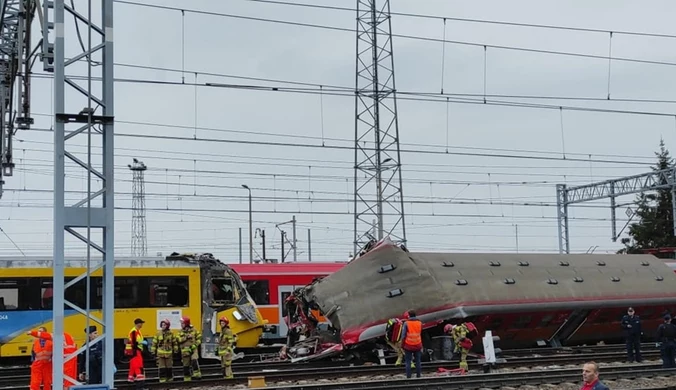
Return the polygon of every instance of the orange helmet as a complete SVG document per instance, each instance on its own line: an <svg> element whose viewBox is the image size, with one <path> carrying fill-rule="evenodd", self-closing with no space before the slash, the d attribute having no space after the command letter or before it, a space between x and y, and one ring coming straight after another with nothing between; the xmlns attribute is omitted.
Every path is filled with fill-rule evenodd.
<svg viewBox="0 0 676 390"><path fill-rule="evenodd" d="M185 326L190 326L191 322L189 317L185 316L183 316L182 318L181 316L180 322Z"/></svg>
<svg viewBox="0 0 676 390"><path fill-rule="evenodd" d="M222 316L219 320L219 322L223 323L224 322L226 326L229 325L229 320L224 316Z"/></svg>

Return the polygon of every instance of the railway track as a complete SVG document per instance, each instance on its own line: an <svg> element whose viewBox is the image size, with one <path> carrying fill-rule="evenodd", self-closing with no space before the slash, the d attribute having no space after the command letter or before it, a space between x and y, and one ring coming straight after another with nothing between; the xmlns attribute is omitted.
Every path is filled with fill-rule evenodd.
<svg viewBox="0 0 676 390"><path fill-rule="evenodd" d="M267 389L308 390L335 390L426 389L472 389L501 388L507 386L514 386L571 383L579 382L581 378L581 368L567 369L555 369L501 372L486 374L481 373L465 375L429 375L422 378L410 379L401 378L403 371L402 367L391 367L375 366L370 370L364 370L365 367L344 369L318 370L314 372L266 373ZM604 367L602 374L604 380L614 380L676 375L676 369L663 369L657 364L649 365L631 365ZM169 385L152 382L148 383L148 387L157 389L168 388L192 388L209 386L215 390L220 384L221 389L238 384L246 384L247 378L237 377L233 380L226 381L215 377L196 382L176 382ZM132 389L134 384L122 383L115 385L119 389ZM434 368L437 364L425 366L426 372Z"/></svg>
<svg viewBox="0 0 676 390"><path fill-rule="evenodd" d="M227 382L234 384L246 384L249 377L263 375L269 381L277 382L282 381L300 381L312 378L339 378L363 376L394 375L403 373L403 367L391 365L369 365L357 366L344 364L340 365L323 363L323 365L293 364L285 362L272 362L268 363L244 363L233 365L235 378ZM591 360L599 362L612 362L623 361L625 357L624 352L602 352L589 354L585 353L561 355L522 357L510 359L499 368L508 368L578 364ZM201 369L203 376L202 380L195 382L203 385L223 383L222 372L219 364L203 365ZM3 377L2 383L7 387L0 387L5 390L24 388L29 384L29 376ZM452 369L458 366L457 360L450 362L431 362L423 363L423 370L427 373L436 371L440 368ZM126 372L119 372L116 376L116 388L131 388L126 381ZM161 386L156 378L157 368L147 368L148 385ZM174 367L175 382L171 384L181 386L191 384L182 382L182 375L180 367ZM472 372L480 372L481 368L476 361L467 359ZM659 351L645 351L645 359L656 359L659 355Z"/></svg>
<svg viewBox="0 0 676 390"><path fill-rule="evenodd" d="M508 357L520 357L534 355L548 355L607 352L617 352L624 351L626 347L622 344L611 344L609 345L575 346L569 347L551 347L531 348L515 349L503 351L503 356ZM259 350L264 349L262 353L248 354L243 358L239 360L237 364L244 362L260 362L278 354L280 347L273 347L267 346L257 349ZM27 364L20 364L0 366L0 378L11 376L29 375L30 371L29 363ZM654 349L654 343L643 343L640 349L645 350ZM152 367L154 362L148 359L145 363L146 367ZM215 360L205 360L200 363L206 365L212 364ZM118 364L118 368L127 366L129 362L123 362ZM118 372L124 372L126 376L125 369Z"/></svg>

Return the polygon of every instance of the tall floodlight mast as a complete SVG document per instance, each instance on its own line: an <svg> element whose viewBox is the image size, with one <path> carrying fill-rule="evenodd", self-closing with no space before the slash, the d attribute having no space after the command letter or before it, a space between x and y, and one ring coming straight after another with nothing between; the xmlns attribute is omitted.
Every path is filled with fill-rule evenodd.
<svg viewBox="0 0 676 390"><path fill-rule="evenodd" d="M114 121L113 84L113 0L92 1L66 5L64 0L43 0L43 38L42 57L45 71L54 72L54 184L53 323L54 347L53 362L53 390L61 390L65 379L78 385L77 378L68 378L63 371L64 361L77 358L78 354L93 343L103 343L103 383L113 387L114 320L114 162L113 125ZM100 336L82 346L74 354L63 356L64 330L72 335L81 335L84 329L64 329L64 316L67 309L69 315L84 316L86 325L98 325ZM86 260L68 266L84 268L84 273L66 282L65 237L70 238L69 249L76 242L84 243L83 248L87 252ZM86 194L78 202L66 204L65 191L80 192L79 184L66 179L66 166L70 172L83 168L87 176ZM86 284L85 308L65 299L65 289L81 281ZM93 315L90 298L100 291L102 316ZM102 269L102 286L92 285L91 274Z"/></svg>
<svg viewBox="0 0 676 390"><path fill-rule="evenodd" d="M401 170L392 38L391 27L390 4L389 0L357 0L356 53L355 130L354 253L356 257L372 238L381 239L386 236L396 243L406 243ZM370 237L370 231L375 231L378 237Z"/></svg>
<svg viewBox="0 0 676 390"><path fill-rule="evenodd" d="M132 214L131 251L132 256L142 257L147 255L146 215L145 210L145 192L144 173L147 169L146 165L142 162L134 158L133 163L128 165L129 169L133 172L132 197Z"/></svg>

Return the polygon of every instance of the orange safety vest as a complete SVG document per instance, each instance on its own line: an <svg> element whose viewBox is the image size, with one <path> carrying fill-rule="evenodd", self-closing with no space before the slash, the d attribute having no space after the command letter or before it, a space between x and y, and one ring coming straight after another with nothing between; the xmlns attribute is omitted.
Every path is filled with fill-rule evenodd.
<svg viewBox="0 0 676 390"><path fill-rule="evenodd" d="M128 335L128 339L126 343L125 350L125 355L130 356L134 356L134 344L132 336L135 332L136 334L137 349L142 350L144 346L139 342L143 341L143 337L141 331L133 327L130 331Z"/></svg>
<svg viewBox="0 0 676 390"><path fill-rule="evenodd" d="M407 329L406 336L403 347L410 350L418 350L422 349L422 341L421 336L422 324L418 319L406 320L406 325Z"/></svg>
<svg viewBox="0 0 676 390"><path fill-rule="evenodd" d="M44 340L45 345L41 347L41 342L42 340L38 338L34 341L33 350L34 354L35 352L35 357L34 361L51 361L53 354L53 344L51 340Z"/></svg>
<svg viewBox="0 0 676 390"><path fill-rule="evenodd" d="M75 343L71 335L67 333L64 332L64 355L68 355L73 353L77 351L77 348Z"/></svg>

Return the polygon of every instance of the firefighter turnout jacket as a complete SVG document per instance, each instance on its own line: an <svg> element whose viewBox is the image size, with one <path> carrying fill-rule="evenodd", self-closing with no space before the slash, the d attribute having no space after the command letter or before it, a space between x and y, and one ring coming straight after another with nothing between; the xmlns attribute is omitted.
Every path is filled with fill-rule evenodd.
<svg viewBox="0 0 676 390"><path fill-rule="evenodd" d="M178 353L179 349L178 338L170 329L158 331L153 339L152 346L150 352L154 355L158 357L168 358L172 357L174 353Z"/></svg>
<svg viewBox="0 0 676 390"><path fill-rule="evenodd" d="M178 332L177 336L178 342L180 349L181 356L185 357L190 356L200 347L202 335L192 325L182 329Z"/></svg>

